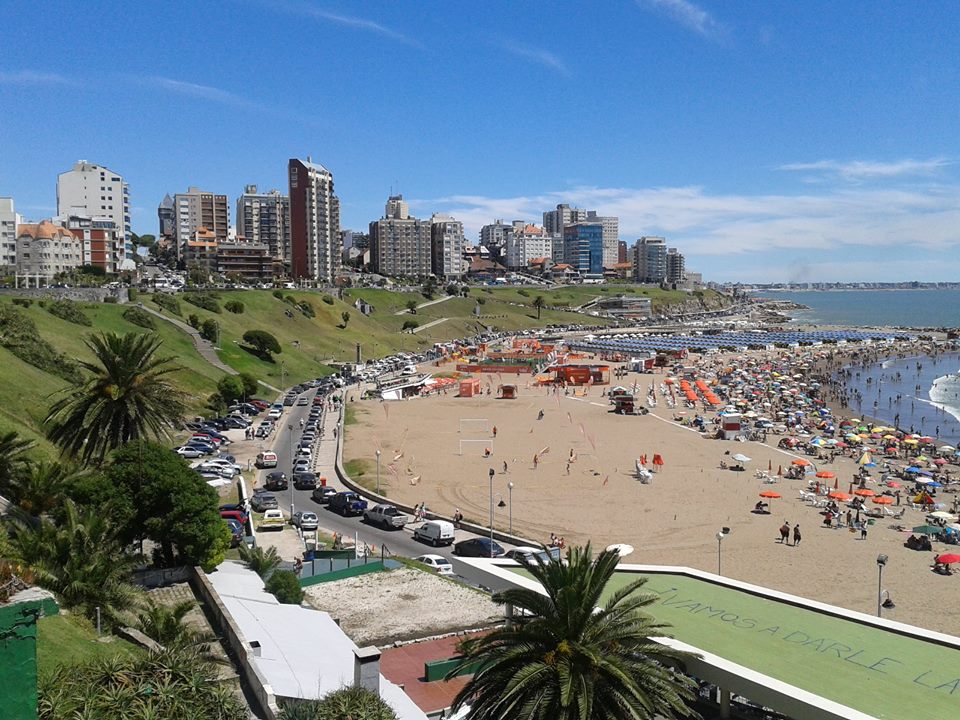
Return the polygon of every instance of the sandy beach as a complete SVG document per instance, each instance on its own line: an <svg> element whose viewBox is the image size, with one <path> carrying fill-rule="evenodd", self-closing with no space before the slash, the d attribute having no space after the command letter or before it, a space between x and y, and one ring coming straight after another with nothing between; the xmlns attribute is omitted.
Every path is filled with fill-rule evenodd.
<svg viewBox="0 0 960 720"><path fill-rule="evenodd" d="M512 482L512 520L514 533L545 542L552 531L565 537L567 544L591 541L596 547L623 541L637 548L630 562L688 566L716 572L718 556L717 530L725 526L732 530L722 545L722 573L731 577L868 613L876 612L878 553L890 555L882 580L896 604L886 617L955 634L960 616L955 602L958 579L932 573L933 553L917 553L902 546L909 534L890 529L897 522L908 528L923 523L925 512L908 508L904 520L878 519L863 541L857 531L823 527L820 512L799 499L799 490L808 488L806 479L764 484L753 471L786 469L798 455L775 447L780 437L771 433L766 443L714 440L672 421L675 411L661 403L647 416L613 415L602 387L589 387L581 398L530 385L528 376L489 376L481 380L494 394L462 399L451 393L394 403L354 399L357 423L346 428L345 460L361 457L372 462L377 448L382 450L381 482L390 497L409 504L424 502L430 510L450 516L458 507L466 517L486 526L489 521L489 468L496 469L493 492L509 504L508 482ZM858 468L854 460L840 456L832 463L818 462L816 469L836 472L841 489L846 491ZM665 462L648 485L635 479L636 458L660 454ZM781 545L778 530L784 521L801 526L802 541L799 547ZM751 457L744 473L719 468L727 452ZM637 381L641 396L651 383L659 384L668 376L663 373L628 375L626 383ZM770 500L770 515L751 513L763 490L779 492L783 498ZM495 398L499 382L517 382L520 396L513 401ZM511 508L495 509L496 528L508 530ZM460 439L487 440L465 444L460 456ZM576 457L567 470L571 449ZM486 419L461 424L461 419Z"/></svg>

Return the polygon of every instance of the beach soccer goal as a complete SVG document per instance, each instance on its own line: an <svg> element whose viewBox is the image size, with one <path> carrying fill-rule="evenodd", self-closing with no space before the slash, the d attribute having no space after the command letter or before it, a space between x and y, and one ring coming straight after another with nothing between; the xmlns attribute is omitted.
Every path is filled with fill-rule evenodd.
<svg viewBox="0 0 960 720"><path fill-rule="evenodd" d="M465 439L461 438L459 441L459 455L463 455L466 448L468 452L472 452L472 449L477 451L480 455L484 454L486 448L489 448L492 452L494 440L493 438L472 439Z"/></svg>
<svg viewBox="0 0 960 720"><path fill-rule="evenodd" d="M492 432L492 426L489 419L477 418L460 418L459 433L462 435L477 435L482 433L488 435Z"/></svg>

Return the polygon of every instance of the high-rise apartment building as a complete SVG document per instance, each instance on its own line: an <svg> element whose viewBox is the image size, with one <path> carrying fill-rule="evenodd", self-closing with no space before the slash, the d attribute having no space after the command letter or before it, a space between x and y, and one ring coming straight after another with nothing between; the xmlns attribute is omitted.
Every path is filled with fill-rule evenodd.
<svg viewBox="0 0 960 720"><path fill-rule="evenodd" d="M430 275L433 270L432 241L432 223L410 216L407 204L399 194L389 198L385 210L385 217L370 223L369 230L371 257L371 264L373 271L387 276L408 277L414 278Z"/></svg>
<svg viewBox="0 0 960 720"><path fill-rule="evenodd" d="M505 252L505 266L511 269L523 269L527 268L531 260L542 258L553 259L553 239L544 228L521 221L515 221L513 227L513 231L507 238Z"/></svg>
<svg viewBox="0 0 960 720"><path fill-rule="evenodd" d="M685 268L685 260L683 254L678 251L677 248L668 248L666 258L665 279L668 284L679 286L685 282L686 277Z"/></svg>
<svg viewBox="0 0 960 720"><path fill-rule="evenodd" d="M619 218L615 216L598 216L596 211L587 211L587 222L600 222L603 229L603 263L604 267L612 268L618 261L619 225Z"/></svg>
<svg viewBox="0 0 960 720"><path fill-rule="evenodd" d="M288 163L288 180L289 186L291 243L290 259L291 277L298 279L309 279L324 283L332 283L340 270L342 261L341 248L339 199L334 193L334 180L331 172L308 156L306 160L290 159Z"/></svg>
<svg viewBox="0 0 960 720"><path fill-rule="evenodd" d="M189 187L186 193L177 193L174 198L176 241L179 259L184 243L193 239L197 231L202 228L210 232L218 242L224 242L228 239L229 227L229 214L227 196L203 191L195 187Z"/></svg>
<svg viewBox="0 0 960 720"><path fill-rule="evenodd" d="M18 217L15 211L14 198L6 197L0 197L0 269L6 271L16 266L17 260L17 233Z"/></svg>
<svg viewBox="0 0 960 720"><path fill-rule="evenodd" d="M159 232L157 239L162 247L172 247L176 241L176 215L174 199L167 193L159 205L157 211Z"/></svg>
<svg viewBox="0 0 960 720"><path fill-rule="evenodd" d="M604 267L603 258L603 225L599 222L580 222L564 227L564 261L578 271L582 277L590 277L602 280Z"/></svg>
<svg viewBox="0 0 960 720"><path fill-rule="evenodd" d="M451 216L443 214L434 214L431 219L432 271L438 278L459 279L464 274L464 262L463 258L465 243L463 224Z"/></svg>
<svg viewBox="0 0 960 720"><path fill-rule="evenodd" d="M630 262L628 258L628 246L626 241L618 241L618 264Z"/></svg>
<svg viewBox="0 0 960 720"><path fill-rule="evenodd" d="M543 213L544 227L548 233L556 238L564 238L564 228L570 225L582 222L600 223L603 230L603 266L611 267L618 262L619 222L619 218L614 216L599 216L596 211L572 207L567 204L558 204L555 210L548 211Z"/></svg>
<svg viewBox="0 0 960 720"><path fill-rule="evenodd" d="M639 282L660 284L665 281L667 274L667 249L664 237L652 236L643 236L637 242L634 248L634 263L636 271L636 278Z"/></svg>
<svg viewBox="0 0 960 720"><path fill-rule="evenodd" d="M266 193L259 193L256 185L246 185L244 193L237 198L235 220L237 236L244 238L246 242L267 246L270 259L285 265L289 264L291 238L290 231L290 199L278 190L271 190Z"/></svg>
<svg viewBox="0 0 960 720"><path fill-rule="evenodd" d="M491 224L485 225L481 228L480 235L480 245L488 250L491 261L503 263L505 259L505 250L508 238L513 232L513 225L506 223L501 219L497 219Z"/></svg>
<svg viewBox="0 0 960 720"><path fill-rule="evenodd" d="M125 250L122 232L111 219L103 218L95 219L72 215L62 220L66 229L76 238L83 241L83 264L99 267L109 274L120 272L125 258Z"/></svg>
<svg viewBox="0 0 960 720"><path fill-rule="evenodd" d="M105 167L80 159L71 170L58 174L57 189L57 213L60 218L75 216L90 218L106 218L112 221L122 234L126 254L132 254L132 239L129 188L123 177Z"/></svg>
<svg viewBox="0 0 960 720"><path fill-rule="evenodd" d="M588 220L588 211L565 204L558 204L555 210L547 211L543 213L543 226L549 235L564 237L564 227L575 223Z"/></svg>

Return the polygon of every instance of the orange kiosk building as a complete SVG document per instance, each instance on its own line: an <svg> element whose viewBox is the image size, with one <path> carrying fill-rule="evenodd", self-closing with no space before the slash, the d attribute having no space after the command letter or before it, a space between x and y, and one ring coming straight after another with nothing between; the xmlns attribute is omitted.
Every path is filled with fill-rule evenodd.
<svg viewBox="0 0 960 720"><path fill-rule="evenodd" d="M459 385L459 397L471 397L481 394L481 386L479 378L468 378L460 380Z"/></svg>

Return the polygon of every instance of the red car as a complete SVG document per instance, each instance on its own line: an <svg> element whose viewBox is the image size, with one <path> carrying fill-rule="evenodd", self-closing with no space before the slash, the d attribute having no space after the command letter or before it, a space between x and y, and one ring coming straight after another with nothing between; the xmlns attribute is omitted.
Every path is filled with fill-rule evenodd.
<svg viewBox="0 0 960 720"><path fill-rule="evenodd" d="M256 407L262 411L268 409L271 405L265 401L258 399L249 399L248 403Z"/></svg>

